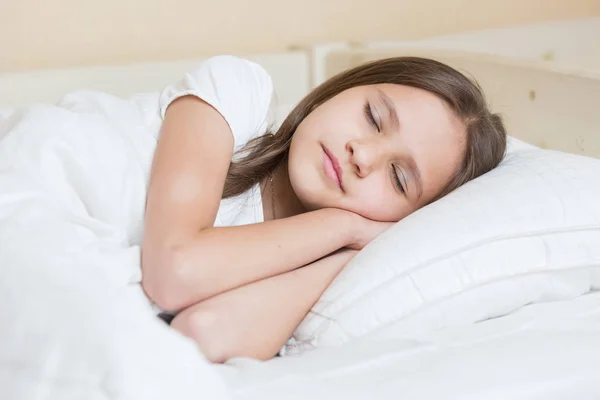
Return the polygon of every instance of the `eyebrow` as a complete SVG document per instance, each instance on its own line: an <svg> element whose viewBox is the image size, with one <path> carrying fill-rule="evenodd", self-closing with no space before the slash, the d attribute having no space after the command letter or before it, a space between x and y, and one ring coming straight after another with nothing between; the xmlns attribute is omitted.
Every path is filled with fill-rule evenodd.
<svg viewBox="0 0 600 400"><path fill-rule="evenodd" d="M409 154L406 158L406 162L405 164L409 172L412 177L417 190L417 198L420 199L422 195L423 191L421 176L419 169L413 157ZM386 108L390 119L392 128L394 131L398 131L400 125L398 116L395 108L392 101L387 94L380 90L378 90L380 99Z"/></svg>

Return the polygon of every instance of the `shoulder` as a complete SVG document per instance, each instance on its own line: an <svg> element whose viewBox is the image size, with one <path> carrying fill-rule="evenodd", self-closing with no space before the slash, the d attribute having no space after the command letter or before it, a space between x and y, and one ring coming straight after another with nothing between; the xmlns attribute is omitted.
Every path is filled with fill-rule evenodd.
<svg viewBox="0 0 600 400"><path fill-rule="evenodd" d="M163 119L168 105L179 97L186 95L193 95L197 96L217 110L221 114L228 124L234 137L236 150L240 148L251 138L264 133L268 126L269 112L274 91L271 75L260 65L252 61L232 55L220 55L205 60L192 70L183 75L180 80L164 88L160 96L160 112Z"/></svg>

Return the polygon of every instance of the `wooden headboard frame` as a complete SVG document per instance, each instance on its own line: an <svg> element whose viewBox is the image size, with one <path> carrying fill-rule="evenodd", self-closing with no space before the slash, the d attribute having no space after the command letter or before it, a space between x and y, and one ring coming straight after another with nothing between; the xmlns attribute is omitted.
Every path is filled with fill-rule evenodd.
<svg viewBox="0 0 600 400"><path fill-rule="evenodd" d="M483 89L492 110L503 115L510 135L540 147L596 157L600 158L600 76L598 72L572 69L566 70L547 62L462 51L399 46L391 48L375 49L362 48L334 49L322 57L324 78L330 77L344 70L366 62L389 57L402 56L417 56L435 59L454 67L468 76L475 79Z"/></svg>

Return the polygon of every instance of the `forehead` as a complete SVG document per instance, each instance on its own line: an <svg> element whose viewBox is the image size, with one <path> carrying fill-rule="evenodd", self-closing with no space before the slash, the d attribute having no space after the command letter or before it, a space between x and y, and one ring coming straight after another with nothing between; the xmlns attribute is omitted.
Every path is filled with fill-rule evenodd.
<svg viewBox="0 0 600 400"><path fill-rule="evenodd" d="M407 86L391 84L384 84L371 87L375 96L382 92L389 97L396 111L399 121L399 140L401 147L411 154L421 173L423 185L423 198L434 197L444 186L459 167L463 156L466 139L466 131L463 123L446 102L434 94L425 90Z"/></svg>

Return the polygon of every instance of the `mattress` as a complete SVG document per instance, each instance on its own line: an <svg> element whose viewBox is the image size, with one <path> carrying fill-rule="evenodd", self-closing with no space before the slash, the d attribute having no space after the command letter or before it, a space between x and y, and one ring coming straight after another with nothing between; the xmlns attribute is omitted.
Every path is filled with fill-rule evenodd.
<svg viewBox="0 0 600 400"><path fill-rule="evenodd" d="M503 317L464 327L442 330L428 336L356 341L344 346L317 349L296 357L277 358L264 362L247 359L234 359L216 369L224 377L235 400L308 399L458 399L462 400L499 399L545 400L560 399L600 399L600 382L597 377L600 363L600 292L594 292L571 301L546 303L529 306Z"/></svg>

